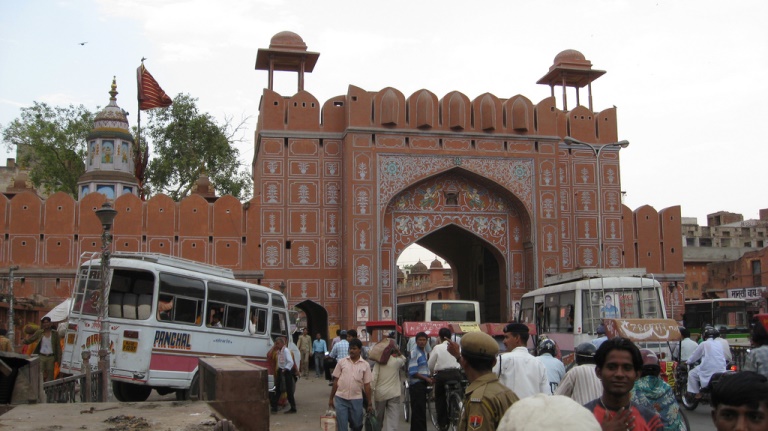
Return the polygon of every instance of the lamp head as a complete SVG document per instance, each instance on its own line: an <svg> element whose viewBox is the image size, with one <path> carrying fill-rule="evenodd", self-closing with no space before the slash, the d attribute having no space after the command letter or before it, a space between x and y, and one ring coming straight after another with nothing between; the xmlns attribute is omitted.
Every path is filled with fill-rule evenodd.
<svg viewBox="0 0 768 431"><path fill-rule="evenodd" d="M95 212L101 223L104 230L110 230L112 226L114 220L117 214L117 210L113 209L109 202L105 202L100 209L96 210Z"/></svg>

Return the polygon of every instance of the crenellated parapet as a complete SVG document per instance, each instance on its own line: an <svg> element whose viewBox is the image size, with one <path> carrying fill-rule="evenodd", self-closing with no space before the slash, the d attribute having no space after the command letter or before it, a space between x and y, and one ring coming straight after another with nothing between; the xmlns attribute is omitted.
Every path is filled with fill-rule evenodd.
<svg viewBox="0 0 768 431"><path fill-rule="evenodd" d="M591 112L587 107L579 106L567 112L557 108L555 97L548 97L535 104L526 97L519 94L509 98L500 98L490 93L485 93L473 99L458 91L449 92L440 99L433 93L425 89L419 90L407 97L396 88L388 87L373 93L350 84L346 95L332 98L321 105L313 95L303 90L288 98L268 89L264 89L261 105L259 132L282 131L293 131L305 133L342 133L346 130L360 128L424 134L435 133L474 134L530 137L559 137L570 136L583 141L595 143L607 143L618 141L616 108L612 107L599 112Z"/></svg>

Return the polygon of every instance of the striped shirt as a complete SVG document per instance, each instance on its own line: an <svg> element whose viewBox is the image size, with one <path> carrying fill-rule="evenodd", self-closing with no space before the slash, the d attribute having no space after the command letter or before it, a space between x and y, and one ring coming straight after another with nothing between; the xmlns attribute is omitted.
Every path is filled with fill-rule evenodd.
<svg viewBox="0 0 768 431"><path fill-rule="evenodd" d="M595 372L596 364L585 364L576 366L566 373L565 377L561 381L556 390L554 395L564 395L570 397L579 404L583 405L600 397L603 392L602 382L598 378Z"/></svg>
<svg viewBox="0 0 768 431"><path fill-rule="evenodd" d="M421 348L417 348L410 352L410 356L408 370L408 374L410 378L409 383L413 384L423 381L413 376L417 374L427 377L430 375L427 358L427 354Z"/></svg>

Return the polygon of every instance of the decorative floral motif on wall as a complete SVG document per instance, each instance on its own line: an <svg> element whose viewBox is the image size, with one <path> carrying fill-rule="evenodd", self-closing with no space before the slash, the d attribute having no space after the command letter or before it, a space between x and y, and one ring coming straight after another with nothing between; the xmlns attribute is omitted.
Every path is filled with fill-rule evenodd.
<svg viewBox="0 0 768 431"><path fill-rule="evenodd" d="M397 155L380 155L378 159L379 191L378 196L379 204L386 205L399 193L408 186L424 178L452 169L457 166L492 180L511 192L520 200L530 213L534 214L533 195L533 175L534 167L532 159L508 158L490 158L470 157L454 158L431 156ZM428 187L419 188L420 198L416 201L420 209L431 208L441 197L439 191ZM470 193L470 200L466 202L467 206L471 201L475 206L480 202L474 199L482 197ZM395 206L399 205L401 199L408 201L407 196L399 196L396 201Z"/></svg>

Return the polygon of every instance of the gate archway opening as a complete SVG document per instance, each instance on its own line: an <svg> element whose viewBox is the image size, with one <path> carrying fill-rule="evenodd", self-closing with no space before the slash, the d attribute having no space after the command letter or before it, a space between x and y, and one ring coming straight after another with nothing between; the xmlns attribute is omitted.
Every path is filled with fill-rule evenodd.
<svg viewBox="0 0 768 431"><path fill-rule="evenodd" d="M306 316L306 325L313 340L314 340L317 333L320 333L323 339L328 340L328 314L325 308L313 301L309 300L305 300L305 301L298 303L295 307L303 311Z"/></svg>
<svg viewBox="0 0 768 431"><path fill-rule="evenodd" d="M450 265L453 284L453 292L456 298L476 301L480 302L482 320L490 322L501 322L507 320L509 299L509 290L506 282L507 278L507 268L506 261L499 251L478 236L456 225L448 225L429 234L420 239L416 243L445 260Z"/></svg>

